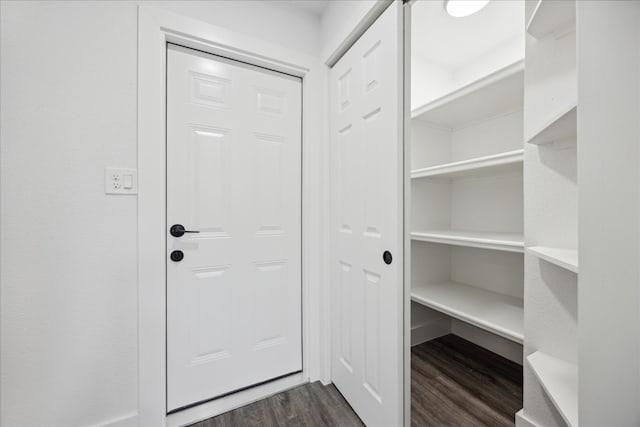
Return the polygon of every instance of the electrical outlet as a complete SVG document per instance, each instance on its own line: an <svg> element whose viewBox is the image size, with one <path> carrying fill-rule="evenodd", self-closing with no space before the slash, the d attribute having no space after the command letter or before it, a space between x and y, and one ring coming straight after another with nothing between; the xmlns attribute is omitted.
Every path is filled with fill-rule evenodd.
<svg viewBox="0 0 640 427"><path fill-rule="evenodd" d="M121 168L105 168L105 194L137 194L137 172L135 169Z"/></svg>

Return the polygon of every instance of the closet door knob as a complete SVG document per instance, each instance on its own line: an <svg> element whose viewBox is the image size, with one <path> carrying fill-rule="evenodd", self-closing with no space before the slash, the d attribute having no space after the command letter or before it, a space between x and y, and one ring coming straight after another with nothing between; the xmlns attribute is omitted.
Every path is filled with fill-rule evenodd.
<svg viewBox="0 0 640 427"><path fill-rule="evenodd" d="M179 262L184 259L184 255L183 251L179 250L173 250L170 255L170 259L175 262Z"/></svg>
<svg viewBox="0 0 640 427"><path fill-rule="evenodd" d="M180 224L174 224L170 229L170 234L175 237L180 237L184 235L186 233L200 233L200 231L196 230L186 230L184 226Z"/></svg>
<svg viewBox="0 0 640 427"><path fill-rule="evenodd" d="M392 263L392 255L390 251L384 251L383 255L383 259L386 264L388 265Z"/></svg>

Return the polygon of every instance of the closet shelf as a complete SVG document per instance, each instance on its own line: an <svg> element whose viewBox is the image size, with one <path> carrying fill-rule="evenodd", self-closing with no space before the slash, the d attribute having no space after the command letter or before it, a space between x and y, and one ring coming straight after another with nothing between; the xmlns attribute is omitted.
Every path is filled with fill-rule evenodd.
<svg viewBox="0 0 640 427"><path fill-rule="evenodd" d="M479 172L500 172L498 171L509 169L518 164L522 167L524 149L516 150L467 160L455 162L424 168L413 170L411 173L411 178L437 177L448 178L473 175Z"/></svg>
<svg viewBox="0 0 640 427"><path fill-rule="evenodd" d="M411 232L411 239L421 241L446 244L461 246L473 247L520 253L524 252L524 240L522 234L514 233L488 232L467 231L455 230L424 230Z"/></svg>
<svg viewBox="0 0 640 427"><path fill-rule="evenodd" d="M575 23L575 2L571 1L543 0L539 0L527 25L526 32L538 39L542 38L551 33L561 29L566 28Z"/></svg>
<svg viewBox="0 0 640 427"><path fill-rule="evenodd" d="M527 253L575 273L578 273L578 254L577 250L542 246L534 246L526 248Z"/></svg>
<svg viewBox="0 0 640 427"><path fill-rule="evenodd" d="M416 119L452 129L457 128L469 123L522 109L523 102L524 60L520 60L446 95L413 110L411 115L412 119Z"/></svg>
<svg viewBox="0 0 640 427"><path fill-rule="evenodd" d="M577 132L577 107L575 103L568 108L563 110L555 116L546 124L529 138L527 140L528 143L539 145L553 142L553 141L565 139L576 136Z"/></svg>
<svg viewBox="0 0 640 427"><path fill-rule="evenodd" d="M411 300L426 306L515 342L523 343L524 328L523 323L523 300L517 298L497 293L480 288L454 282L443 282L445 283L416 285L412 286L411 293Z"/></svg>
<svg viewBox="0 0 640 427"><path fill-rule="evenodd" d="M542 352L538 351L530 355L526 358L534 373L543 388L550 398L569 427L576 427L578 423L578 370L576 365L561 360L548 355Z"/></svg>

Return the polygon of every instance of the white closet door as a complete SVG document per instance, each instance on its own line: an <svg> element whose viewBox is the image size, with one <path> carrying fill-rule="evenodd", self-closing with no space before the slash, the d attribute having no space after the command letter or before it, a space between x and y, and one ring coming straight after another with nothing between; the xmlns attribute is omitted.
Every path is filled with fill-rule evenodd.
<svg viewBox="0 0 640 427"><path fill-rule="evenodd" d="M301 83L300 79L180 47L169 46L168 51L167 80L167 394L169 411L213 398L302 369L301 350ZM168 230L177 224L198 232L175 237ZM182 251L183 260L174 261L175 251Z"/></svg>
<svg viewBox="0 0 640 427"><path fill-rule="evenodd" d="M402 69L402 4L393 3L383 14L333 67L330 75L332 176L331 181L332 208L331 245L332 285L332 380L366 425L390 427L402 425L403 379L403 261L402 248L403 212ZM382 258L386 250L393 256L389 265Z"/></svg>

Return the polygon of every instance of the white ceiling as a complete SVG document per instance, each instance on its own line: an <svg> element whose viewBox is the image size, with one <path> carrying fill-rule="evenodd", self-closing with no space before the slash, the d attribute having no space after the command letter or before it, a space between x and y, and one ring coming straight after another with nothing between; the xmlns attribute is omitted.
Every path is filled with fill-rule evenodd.
<svg viewBox="0 0 640 427"><path fill-rule="evenodd" d="M303 9L315 15L321 16L328 4L330 0L284 0L289 4L295 7Z"/></svg>
<svg viewBox="0 0 640 427"><path fill-rule="evenodd" d="M419 0L412 5L412 54L420 56L446 69L455 69L507 42L524 34L524 1L518 0L492 0L487 6L477 13L467 17L455 18L446 13L443 0Z"/></svg>

